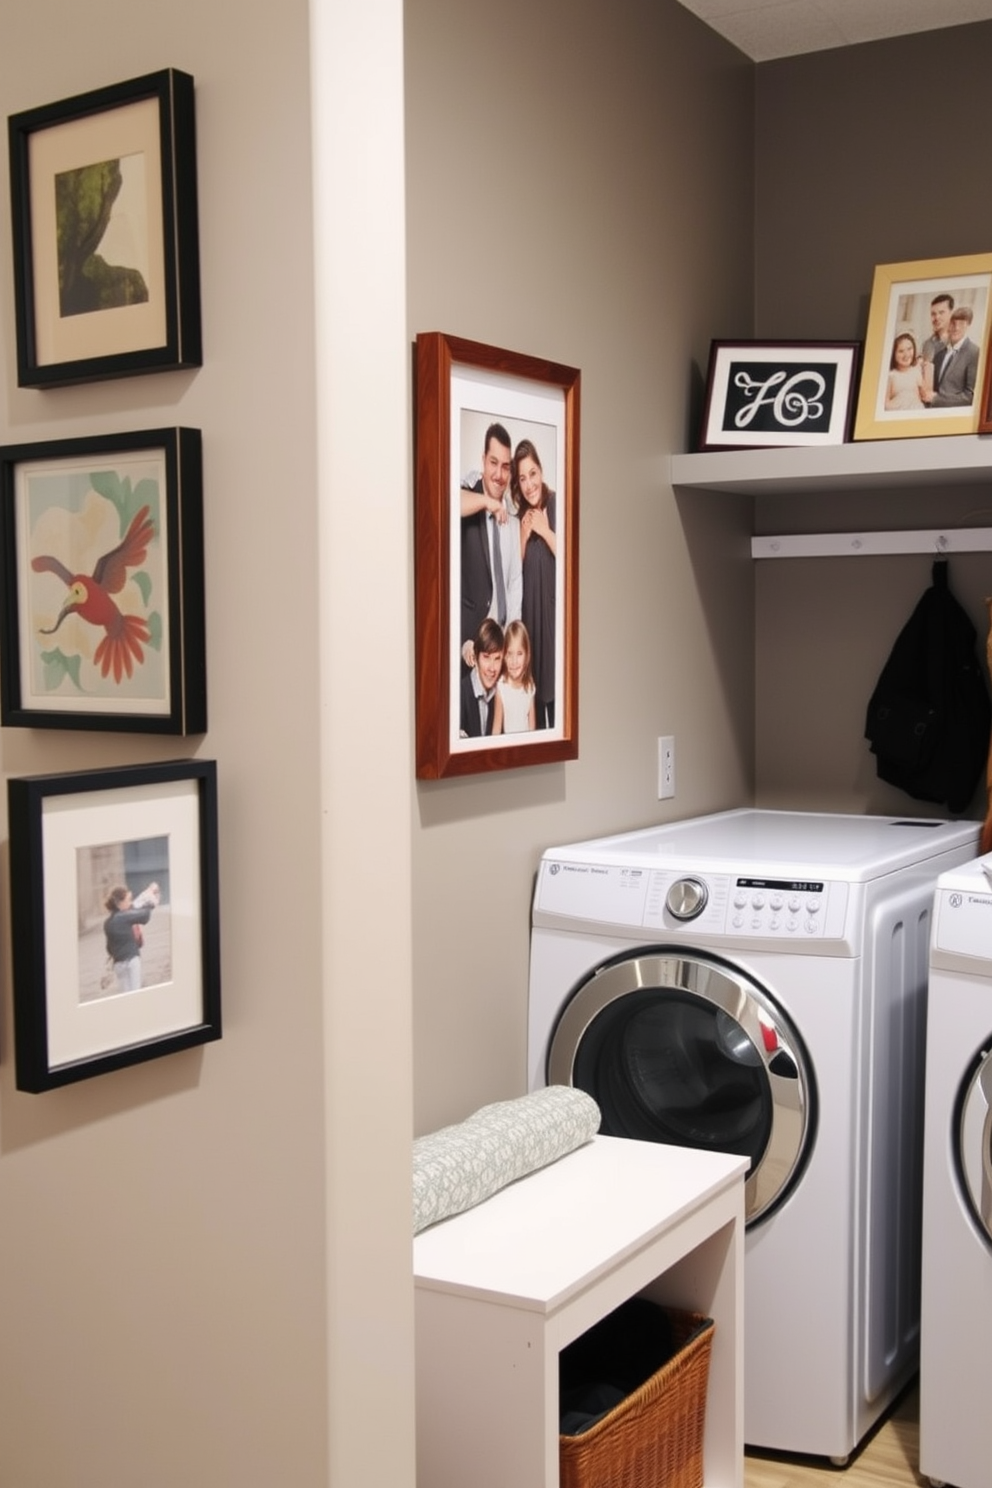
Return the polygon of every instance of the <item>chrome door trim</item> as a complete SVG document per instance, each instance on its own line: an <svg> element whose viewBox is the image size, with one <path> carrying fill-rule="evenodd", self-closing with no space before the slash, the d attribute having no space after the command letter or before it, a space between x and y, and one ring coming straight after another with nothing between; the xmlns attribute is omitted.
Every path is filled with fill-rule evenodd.
<svg viewBox="0 0 992 1488"><path fill-rule="evenodd" d="M772 1130L765 1152L745 1180L745 1220L751 1225L782 1201L804 1166L812 1133L814 1083L811 1066L796 1032L767 992L741 970L678 951L660 948L631 956L599 967L575 992L564 1009L553 1034L547 1060L547 1083L572 1085L575 1061L581 1040L596 1018L611 1004L635 992L668 988L690 994L726 1013L740 1026L759 1058L768 1082L772 1108ZM781 1073L783 1053L796 1071L795 1078ZM780 1072L771 1067L777 1060Z"/></svg>
<svg viewBox="0 0 992 1488"><path fill-rule="evenodd" d="M963 1098L958 1129L958 1161L967 1197L976 1220L987 1239L992 1240L992 1052L984 1050L979 1053L979 1062L970 1079Z"/></svg>

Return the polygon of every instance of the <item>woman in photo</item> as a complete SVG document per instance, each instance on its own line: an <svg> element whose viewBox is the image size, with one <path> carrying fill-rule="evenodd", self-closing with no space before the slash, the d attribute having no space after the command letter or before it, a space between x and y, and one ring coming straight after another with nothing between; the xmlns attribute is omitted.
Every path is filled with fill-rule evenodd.
<svg viewBox="0 0 992 1488"><path fill-rule="evenodd" d="M896 336L893 343L885 395L885 411L922 411L925 405L923 393L932 386L933 365L919 354L915 338L910 332L903 332Z"/></svg>
<svg viewBox="0 0 992 1488"><path fill-rule="evenodd" d="M557 545L556 530L556 497L544 481L540 459L532 441L524 438L517 445L512 464L511 495L519 518L523 574L522 619L530 639L531 665L536 692L536 729L553 728L555 711Z"/></svg>
<svg viewBox="0 0 992 1488"><path fill-rule="evenodd" d="M140 989L142 982L141 950L144 940L142 926L148 923L153 909L160 903L160 887L153 881L135 898L125 885L114 886L104 902L109 915L104 924L107 954L112 963L120 991L135 991Z"/></svg>
<svg viewBox="0 0 992 1488"><path fill-rule="evenodd" d="M496 688L493 734L504 734L525 732L535 729L535 686L531 669L531 650L527 629L521 621L511 621L506 628L502 673Z"/></svg>

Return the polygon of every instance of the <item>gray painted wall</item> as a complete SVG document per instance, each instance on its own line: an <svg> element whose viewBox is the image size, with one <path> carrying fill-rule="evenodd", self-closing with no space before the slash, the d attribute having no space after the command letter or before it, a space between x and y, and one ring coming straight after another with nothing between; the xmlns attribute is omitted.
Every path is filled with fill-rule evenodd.
<svg viewBox="0 0 992 1488"><path fill-rule="evenodd" d="M737 804L751 797L753 765L753 578L747 543L749 514L721 499L677 507L667 475L668 451L684 448L693 416L693 363L705 363L711 334L749 332L753 273L751 137L753 66L672 0L624 0L608 9L590 0L513 1L495 8L476 0L411 0L406 4L409 334L437 329L582 368L579 759L573 763L417 785L413 844L415 1128L422 1132L463 1117L484 1102L519 1095L525 1088L526 985L531 887L541 851L550 844ZM656 739L662 733L677 737L677 797L657 801Z"/></svg>
<svg viewBox="0 0 992 1488"><path fill-rule="evenodd" d="M48 0L4 7L0 115L174 65L196 82L205 365L201 369L37 393L16 387L6 149L0 155L0 443L185 424L203 429L209 728L204 740L5 729L0 740L4 776L200 754L218 760L224 1036L221 1042L37 1096L15 1090L5 848L0 866L0 1476L5 1488L249 1488L413 1484L413 1317L410 1257L409 831L408 681L402 647L387 698L353 639L356 612L373 655L408 625L407 446L409 396L403 299L402 14L399 0L264 0L247 8L233 0ZM382 932L384 904L397 972L371 996L361 995L368 943ZM368 613L368 575L374 568L389 602ZM382 1087L390 1097L356 1128L355 1116ZM367 235L341 232L341 201ZM314 254L314 215L321 217L321 252ZM362 151L338 148L360 131Z"/></svg>
<svg viewBox="0 0 992 1488"><path fill-rule="evenodd" d="M985 185L987 156L984 103L992 57L992 23L984 22L764 64L756 70L756 331L759 336L864 340L874 265L986 252L992 250L992 210ZM756 564L756 637L757 795L762 804L940 815L941 806L917 802L879 781L863 733L866 704L892 643L930 579L930 554L890 558L766 561ZM758 498L754 529L761 533L992 525L992 494L986 485L921 493L839 493L831 497ZM951 557L950 585L976 626L982 662L989 622L983 596L992 593L992 554ZM944 116L936 98L943 78L953 89L954 109ZM984 779L967 814L984 816Z"/></svg>

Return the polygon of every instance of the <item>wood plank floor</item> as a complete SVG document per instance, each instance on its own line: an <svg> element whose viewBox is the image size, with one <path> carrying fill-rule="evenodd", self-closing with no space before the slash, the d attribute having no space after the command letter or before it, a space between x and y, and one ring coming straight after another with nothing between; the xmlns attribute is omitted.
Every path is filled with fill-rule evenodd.
<svg viewBox="0 0 992 1488"><path fill-rule="evenodd" d="M929 1488L929 1480L920 1474L918 1468L919 1412L918 1385L914 1384L906 1390L883 1421L873 1429L846 1469L839 1470L823 1459L786 1457L782 1455L758 1455L748 1449L745 1458L744 1488Z"/></svg>

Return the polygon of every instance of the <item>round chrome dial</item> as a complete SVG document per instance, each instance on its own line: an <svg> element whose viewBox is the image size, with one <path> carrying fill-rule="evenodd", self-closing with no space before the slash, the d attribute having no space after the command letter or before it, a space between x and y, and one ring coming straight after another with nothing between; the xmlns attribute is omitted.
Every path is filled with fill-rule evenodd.
<svg viewBox="0 0 992 1488"><path fill-rule="evenodd" d="M702 912L708 900L708 889L704 883L694 878L682 878L671 885L666 896L666 907L675 918L684 921L692 920Z"/></svg>

